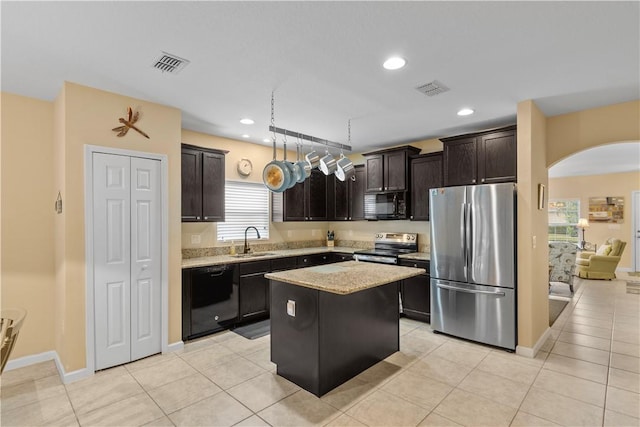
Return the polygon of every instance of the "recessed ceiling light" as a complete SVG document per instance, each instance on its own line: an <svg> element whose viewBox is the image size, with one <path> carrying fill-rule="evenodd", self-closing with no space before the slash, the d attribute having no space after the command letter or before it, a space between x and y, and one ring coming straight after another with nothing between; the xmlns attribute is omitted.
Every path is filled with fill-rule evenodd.
<svg viewBox="0 0 640 427"><path fill-rule="evenodd" d="M407 61L403 58L399 57L392 57L388 59L383 63L383 67L388 70L396 70L401 68L405 66Z"/></svg>
<svg viewBox="0 0 640 427"><path fill-rule="evenodd" d="M465 116L470 115L474 113L474 110L469 108L463 108L457 112L457 115L461 116Z"/></svg>
<svg viewBox="0 0 640 427"><path fill-rule="evenodd" d="M243 134L242 137L244 138L248 138L251 136L247 134Z"/></svg>
<svg viewBox="0 0 640 427"><path fill-rule="evenodd" d="M272 142L273 141L269 138L265 138L264 137L263 142L268 143Z"/></svg>
<svg viewBox="0 0 640 427"><path fill-rule="evenodd" d="M253 120L249 118L244 118L240 120L240 123L247 125L251 125L254 124L254 120Z"/></svg>

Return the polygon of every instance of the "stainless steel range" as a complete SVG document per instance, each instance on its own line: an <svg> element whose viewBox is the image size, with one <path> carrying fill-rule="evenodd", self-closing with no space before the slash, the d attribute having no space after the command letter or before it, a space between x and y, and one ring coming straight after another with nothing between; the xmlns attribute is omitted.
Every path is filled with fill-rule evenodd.
<svg viewBox="0 0 640 427"><path fill-rule="evenodd" d="M402 254L418 252L417 233L403 233L383 232L375 234L374 245L374 250L358 251L354 252L354 260L390 264L398 264L398 256Z"/></svg>

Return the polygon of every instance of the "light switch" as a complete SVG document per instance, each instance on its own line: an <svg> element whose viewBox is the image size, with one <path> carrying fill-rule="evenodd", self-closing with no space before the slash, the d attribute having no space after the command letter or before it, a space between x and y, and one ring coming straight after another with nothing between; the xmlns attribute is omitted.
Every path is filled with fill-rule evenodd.
<svg viewBox="0 0 640 427"><path fill-rule="evenodd" d="M535 236L532 236L532 248L534 248L535 249L537 245L537 236L533 235Z"/></svg>
<svg viewBox="0 0 640 427"><path fill-rule="evenodd" d="M287 314L290 316L295 317L296 315L296 302L292 300L288 300L287 303Z"/></svg>

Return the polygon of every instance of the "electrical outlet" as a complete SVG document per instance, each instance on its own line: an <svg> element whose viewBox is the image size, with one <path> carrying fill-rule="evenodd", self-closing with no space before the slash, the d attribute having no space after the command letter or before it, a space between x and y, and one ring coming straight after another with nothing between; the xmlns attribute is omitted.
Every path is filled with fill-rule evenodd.
<svg viewBox="0 0 640 427"><path fill-rule="evenodd" d="M195 234L191 235L191 244L201 244L201 236L198 234Z"/></svg>
<svg viewBox="0 0 640 427"><path fill-rule="evenodd" d="M287 314L292 317L295 317L296 315L296 302L293 300L288 300L287 303Z"/></svg>

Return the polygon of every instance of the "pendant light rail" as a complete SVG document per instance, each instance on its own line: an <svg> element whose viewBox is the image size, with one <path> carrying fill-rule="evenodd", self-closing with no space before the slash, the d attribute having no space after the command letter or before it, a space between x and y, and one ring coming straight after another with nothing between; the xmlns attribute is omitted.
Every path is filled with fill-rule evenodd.
<svg viewBox="0 0 640 427"><path fill-rule="evenodd" d="M272 125L269 127L269 131L274 133L301 139L324 145L328 147L336 148L347 151L351 152L353 148L349 145L347 145L340 143L334 142L312 136L289 130L281 128L276 127Z"/></svg>

